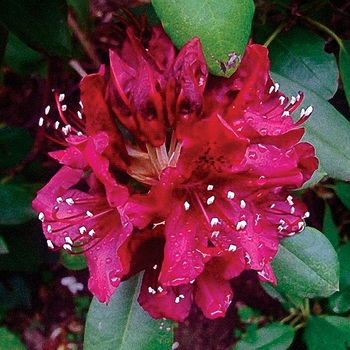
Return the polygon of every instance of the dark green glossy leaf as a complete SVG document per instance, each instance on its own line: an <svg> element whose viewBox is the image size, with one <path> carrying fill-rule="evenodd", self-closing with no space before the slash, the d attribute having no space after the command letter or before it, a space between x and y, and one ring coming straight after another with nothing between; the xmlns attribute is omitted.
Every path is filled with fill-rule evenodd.
<svg viewBox="0 0 350 350"><path fill-rule="evenodd" d="M229 76L235 71L245 50L251 31L251 25L254 12L254 2L251 0L193 0L189 1L185 0L153 0L152 3L162 23L165 30L169 35L176 46L180 49L187 41L196 36L200 38L207 63L211 73L218 75Z"/></svg>
<svg viewBox="0 0 350 350"><path fill-rule="evenodd" d="M350 210L350 183L340 182L338 182L335 186L335 192L336 194L347 208Z"/></svg>
<svg viewBox="0 0 350 350"><path fill-rule="evenodd" d="M3 82L3 68L2 70L3 59L5 52L7 43L8 35L9 34L7 29L2 26L0 22L0 86L2 86Z"/></svg>
<svg viewBox="0 0 350 350"><path fill-rule="evenodd" d="M317 316L313 316L308 318L303 337L308 350L322 350L320 349L345 350L350 344L350 319L348 318L337 316L329 316L323 317Z"/></svg>
<svg viewBox="0 0 350 350"><path fill-rule="evenodd" d="M341 47L340 45L339 62L339 67L343 85L344 89L348 102L349 106L350 104L350 41L346 40L344 40L343 39Z"/></svg>
<svg viewBox="0 0 350 350"><path fill-rule="evenodd" d="M337 248L339 244L339 233L337 228L333 220L331 211L330 207L326 204L325 210L325 214L323 224L323 232L328 239L331 243L334 248Z"/></svg>
<svg viewBox="0 0 350 350"><path fill-rule="evenodd" d="M334 294L329 298L329 305L332 310L337 313L343 313L347 312L350 308L350 242L348 242L339 248L338 256L340 268L340 272L339 283L340 290Z"/></svg>
<svg viewBox="0 0 350 350"><path fill-rule="evenodd" d="M0 23L22 41L31 47L39 51L43 50L50 55L68 57L71 53L71 35L67 26L67 4L65 0L48 0L44 2L37 0L0 0Z"/></svg>
<svg viewBox="0 0 350 350"><path fill-rule="evenodd" d="M283 92L288 96L296 95L297 91L303 91L305 96L303 106L305 108L312 104L314 110L309 119L303 124L306 130L303 140L311 143L316 149L316 154L320 162L321 167L330 176L337 179L350 180L350 123L333 107L325 100L301 84L298 84L276 73L272 73L273 80L279 83ZM298 119L298 112L294 113L296 119Z"/></svg>
<svg viewBox="0 0 350 350"><path fill-rule="evenodd" d="M173 326L170 321L158 320L153 319L141 308L137 302L137 298L139 293L141 280L141 276L136 276L120 284L116 292L112 297L108 305L100 303L94 298L89 310L86 323L84 346L84 350L159 350L170 349L173 343L173 337L172 332Z"/></svg>
<svg viewBox="0 0 350 350"><path fill-rule="evenodd" d="M237 343L233 350L284 350L288 349L293 340L295 332L291 326L278 323L271 323L262 328L257 331L255 339L244 338Z"/></svg>
<svg viewBox="0 0 350 350"><path fill-rule="evenodd" d="M307 227L303 232L292 237L283 239L279 247L278 254L272 262L272 266L276 276L278 285L277 290L282 292L287 296L303 298L327 297L339 290L339 265L336 252L326 237L320 232L313 228Z"/></svg>
<svg viewBox="0 0 350 350"><path fill-rule="evenodd" d="M42 55L36 51L30 48L21 41L14 35L10 33L4 59L4 62L9 66L16 72L21 75L27 75L39 72L42 77L45 73L46 64L44 60Z"/></svg>
<svg viewBox="0 0 350 350"><path fill-rule="evenodd" d="M338 86L338 72L336 60L334 54L327 54L324 50L325 40L312 32L295 26L293 29L286 33L281 33L269 46L269 55L271 62L271 69L272 71L306 87L325 99L330 99L336 93Z"/></svg>
<svg viewBox="0 0 350 350"><path fill-rule="evenodd" d="M21 342L18 336L13 333L5 327L0 327L0 341L1 347L2 349L11 350L26 350L26 348Z"/></svg>
<svg viewBox="0 0 350 350"><path fill-rule="evenodd" d="M60 255L60 261L62 265L71 270L81 270L86 268L87 266L86 260L84 254L74 255L67 252L63 250L61 250Z"/></svg>
<svg viewBox="0 0 350 350"><path fill-rule="evenodd" d="M7 254L9 252L8 249L8 248L5 242L1 236L0 237L0 254Z"/></svg>
<svg viewBox="0 0 350 350"><path fill-rule="evenodd" d="M0 129L0 156L1 160L0 165L0 171L13 168L17 164L24 159L29 152L32 146L33 141L31 137L28 132L22 129L10 127L4 127Z"/></svg>
<svg viewBox="0 0 350 350"><path fill-rule="evenodd" d="M27 189L22 186L10 184L0 184L0 225L14 225L23 223L35 217L35 214L31 207L31 203L33 199L32 195Z"/></svg>

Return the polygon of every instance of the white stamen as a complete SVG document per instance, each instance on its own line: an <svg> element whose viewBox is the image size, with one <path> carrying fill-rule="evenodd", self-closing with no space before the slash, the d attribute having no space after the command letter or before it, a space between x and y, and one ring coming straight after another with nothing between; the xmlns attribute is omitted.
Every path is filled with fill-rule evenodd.
<svg viewBox="0 0 350 350"><path fill-rule="evenodd" d="M181 295L180 293L179 298L184 299L185 297L182 293Z"/></svg>
<svg viewBox="0 0 350 350"><path fill-rule="evenodd" d="M153 267L154 270L156 270L158 266L156 263Z"/></svg>
<svg viewBox="0 0 350 350"><path fill-rule="evenodd" d="M41 126L39 127L43 126L44 120L41 116L39 119L38 125Z"/></svg>
<svg viewBox="0 0 350 350"><path fill-rule="evenodd" d="M70 244L66 243L67 244L63 244L63 249L67 250L72 251L72 248Z"/></svg>
<svg viewBox="0 0 350 350"><path fill-rule="evenodd" d="M67 204L71 206L72 205L75 203L73 199L71 198L67 198L65 201Z"/></svg>
<svg viewBox="0 0 350 350"><path fill-rule="evenodd" d="M212 196L208 198L207 201L207 205L211 205L214 201L215 200L215 196Z"/></svg>
<svg viewBox="0 0 350 350"><path fill-rule="evenodd" d="M84 109L82 101L79 101L79 103L82 109L83 107Z"/></svg>
<svg viewBox="0 0 350 350"><path fill-rule="evenodd" d="M276 84L275 82L274 87L276 93L279 89L280 85L277 83Z"/></svg>
<svg viewBox="0 0 350 350"><path fill-rule="evenodd" d="M246 202L243 200L241 200L240 202L240 206L243 210L246 206Z"/></svg>
<svg viewBox="0 0 350 350"><path fill-rule="evenodd" d="M308 106L305 112L305 116L309 117L308 116L313 112L313 108L310 104L309 108Z"/></svg>
<svg viewBox="0 0 350 350"><path fill-rule="evenodd" d="M59 102L62 102L64 100L65 96L66 95L62 93L62 94L59 95Z"/></svg>
<svg viewBox="0 0 350 350"><path fill-rule="evenodd" d="M211 235L211 238L217 238L220 233L220 231L213 231Z"/></svg>
<svg viewBox="0 0 350 350"><path fill-rule="evenodd" d="M156 294L156 292L152 287L148 287L148 292L151 294Z"/></svg>
<svg viewBox="0 0 350 350"><path fill-rule="evenodd" d="M227 198L229 199L233 199L235 197L235 193L232 191L228 191L227 194Z"/></svg>
<svg viewBox="0 0 350 350"><path fill-rule="evenodd" d="M71 238L69 237L65 237L65 242L71 245L73 245L73 242Z"/></svg>
<svg viewBox="0 0 350 350"><path fill-rule="evenodd" d="M309 218L310 216L310 212L306 211L303 217L304 218Z"/></svg>
<svg viewBox="0 0 350 350"><path fill-rule="evenodd" d="M67 105L62 105L61 107L62 111L66 111L67 107Z"/></svg>
<svg viewBox="0 0 350 350"><path fill-rule="evenodd" d="M79 232L81 235L85 233L87 230L85 226L81 226L79 229Z"/></svg>
<svg viewBox="0 0 350 350"><path fill-rule="evenodd" d="M77 111L78 118L81 119L82 119L82 113L79 111Z"/></svg>
<svg viewBox="0 0 350 350"><path fill-rule="evenodd" d="M299 222L298 224L298 228L300 231L304 229L305 225L304 222Z"/></svg>
<svg viewBox="0 0 350 350"><path fill-rule="evenodd" d="M285 97L284 96L280 96L279 98L281 106L282 104L283 106L284 100L285 102Z"/></svg>
<svg viewBox="0 0 350 350"><path fill-rule="evenodd" d="M160 286L158 286L157 291L160 293L162 293L164 289Z"/></svg>
<svg viewBox="0 0 350 350"><path fill-rule="evenodd" d="M215 225L219 224L219 219L215 217L214 216L211 220L211 226L213 227Z"/></svg>
<svg viewBox="0 0 350 350"><path fill-rule="evenodd" d="M274 85L273 87L272 85L269 90L269 94L271 94L275 89Z"/></svg>
<svg viewBox="0 0 350 350"><path fill-rule="evenodd" d="M207 186L207 190L209 191L213 190L214 186L210 184Z"/></svg>
<svg viewBox="0 0 350 350"><path fill-rule="evenodd" d="M292 206L290 212L292 214L296 213L295 212L295 207Z"/></svg>
<svg viewBox="0 0 350 350"><path fill-rule="evenodd" d="M175 298L175 303L179 303L180 301L180 297L179 296Z"/></svg>
<svg viewBox="0 0 350 350"><path fill-rule="evenodd" d="M92 237L94 236L95 232L94 228L93 230L92 228L88 233L89 236Z"/></svg>
<svg viewBox="0 0 350 350"><path fill-rule="evenodd" d="M47 106L45 109L45 115L49 115L48 114L50 111L50 106Z"/></svg>
<svg viewBox="0 0 350 350"><path fill-rule="evenodd" d="M56 121L54 125L54 128L57 130L59 128L60 122L58 121Z"/></svg>
<svg viewBox="0 0 350 350"><path fill-rule="evenodd" d="M236 245L232 244L231 244L228 249L228 251L232 252L236 251L237 247Z"/></svg>
<svg viewBox="0 0 350 350"><path fill-rule="evenodd" d="M272 210L275 206L275 203L274 203L270 205L270 207Z"/></svg>
<svg viewBox="0 0 350 350"><path fill-rule="evenodd" d="M186 211L189 210L190 206L189 202L185 201L184 203L184 207Z"/></svg>
<svg viewBox="0 0 350 350"><path fill-rule="evenodd" d="M38 219L42 222L44 222L45 218L45 216L43 212L40 212L38 215Z"/></svg>
<svg viewBox="0 0 350 350"><path fill-rule="evenodd" d="M287 200L288 204L292 206L294 204L293 199L293 198L290 194L287 198Z"/></svg>
<svg viewBox="0 0 350 350"><path fill-rule="evenodd" d="M52 233L52 226L50 225L47 226L47 231L48 233Z"/></svg>
<svg viewBox="0 0 350 350"><path fill-rule="evenodd" d="M305 109L303 108L302 107L300 114L300 118L304 117L305 113Z"/></svg>
<svg viewBox="0 0 350 350"><path fill-rule="evenodd" d="M57 203L63 203L63 198L61 197L57 197L56 200Z"/></svg>
<svg viewBox="0 0 350 350"><path fill-rule="evenodd" d="M298 101L299 102L301 97L302 96L298 93L296 97L296 101Z"/></svg>
<svg viewBox="0 0 350 350"><path fill-rule="evenodd" d="M296 101L296 97L292 96L290 102L291 105L294 105Z"/></svg>
<svg viewBox="0 0 350 350"><path fill-rule="evenodd" d="M54 249L54 246L52 241L51 240L47 240L47 246L52 249Z"/></svg>
<svg viewBox="0 0 350 350"><path fill-rule="evenodd" d="M93 217L93 213L89 211L86 211L86 216L89 217Z"/></svg>
<svg viewBox="0 0 350 350"><path fill-rule="evenodd" d="M244 220L242 220L238 222L236 226L236 230L240 230L245 228L247 226L247 222Z"/></svg>
<svg viewBox="0 0 350 350"><path fill-rule="evenodd" d="M286 117L291 115L290 114L289 111L285 111L282 113L282 117Z"/></svg>

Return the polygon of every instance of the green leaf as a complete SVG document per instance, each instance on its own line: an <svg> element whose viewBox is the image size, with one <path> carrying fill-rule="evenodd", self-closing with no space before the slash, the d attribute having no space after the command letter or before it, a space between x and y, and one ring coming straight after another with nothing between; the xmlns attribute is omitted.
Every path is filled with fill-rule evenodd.
<svg viewBox="0 0 350 350"><path fill-rule="evenodd" d="M330 208L327 204L325 207L325 214L323 224L323 231L325 235L331 243L332 245L335 249L338 247L340 239L339 238L339 233L337 228L333 220L331 210Z"/></svg>
<svg viewBox="0 0 350 350"><path fill-rule="evenodd" d="M325 99L330 99L336 93L338 86L338 70L336 60L334 54L327 54L324 50L325 40L312 32L298 27L295 27L288 32L280 34L269 46L269 55L271 62L271 70L276 73L285 77L296 83L303 85Z"/></svg>
<svg viewBox="0 0 350 350"><path fill-rule="evenodd" d="M1 158L0 167L0 171L10 169L23 160L30 150L32 146L33 142L32 138L27 131L18 128L10 127L4 127L0 129L0 154Z"/></svg>
<svg viewBox="0 0 350 350"><path fill-rule="evenodd" d="M0 237L0 254L7 254L9 251L7 246L5 242L1 236Z"/></svg>
<svg viewBox="0 0 350 350"><path fill-rule="evenodd" d="M342 40L342 45L340 46L339 59L339 67L345 94L347 98L348 103L350 106L350 41L344 40Z"/></svg>
<svg viewBox="0 0 350 350"><path fill-rule="evenodd" d="M339 248L338 256L340 268L339 284L340 290L334 294L329 298L329 305L332 310L337 313L343 313L347 312L350 308L350 242L348 242Z"/></svg>
<svg viewBox="0 0 350 350"><path fill-rule="evenodd" d="M4 59L5 63L9 66L16 72L21 75L29 75L34 73L39 72L41 76L45 75L46 64L44 60L42 55L35 50L31 49L14 35L10 33Z"/></svg>
<svg viewBox="0 0 350 350"><path fill-rule="evenodd" d="M282 292L289 297L309 298L320 297L327 297L339 290L339 265L336 252L326 237L320 232L314 228L306 227L303 232L292 237L283 239L279 247L278 254L271 263L278 282L277 290Z"/></svg>
<svg viewBox="0 0 350 350"><path fill-rule="evenodd" d="M239 341L233 349L236 350L271 350L269 349L278 350L284 350L288 349L293 340L294 336L294 331L292 327L288 325L277 323L271 323L260 329L256 332L256 339L252 341L252 339L246 338Z"/></svg>
<svg viewBox="0 0 350 350"><path fill-rule="evenodd" d="M0 327L0 341L1 347L2 349L11 350L26 350L26 348L21 342L19 338L13 333L5 327Z"/></svg>
<svg viewBox="0 0 350 350"><path fill-rule="evenodd" d="M60 250L60 261L62 265L71 270L81 270L86 268L87 266L86 260L84 254L75 255L71 254L70 254L64 250Z"/></svg>
<svg viewBox="0 0 350 350"><path fill-rule="evenodd" d="M189 1L185 0L152 0L152 3L162 23L165 30L169 35L176 46L180 49L188 41L195 36L200 37L205 57L211 73L216 75L229 76L236 70L243 55L250 35L252 19L254 14L254 2L250 0L193 0Z"/></svg>
<svg viewBox="0 0 350 350"><path fill-rule="evenodd" d="M14 225L23 223L35 217L35 212L32 210L31 205L33 198L32 194L25 188L21 186L10 184L0 184L0 225Z"/></svg>
<svg viewBox="0 0 350 350"><path fill-rule="evenodd" d="M336 194L345 206L350 210L350 183L340 182L338 182L335 186L335 192Z"/></svg>
<svg viewBox="0 0 350 350"><path fill-rule="evenodd" d="M350 180L350 123L333 107L325 100L301 84L296 83L276 73L272 73L273 79L280 84L281 90L288 96L294 95L300 90L304 92L304 98L303 107L312 105L314 110L309 119L303 124L306 131L303 140L311 143L316 148L316 155L320 162L321 167L330 176L336 179L346 180ZM294 113L297 120L299 118L298 113Z"/></svg>
<svg viewBox="0 0 350 350"><path fill-rule="evenodd" d="M319 350L323 349L342 350L347 349L350 344L350 319L348 318L337 316L328 316L324 317L316 316L312 316L308 318L303 337L308 350Z"/></svg>
<svg viewBox="0 0 350 350"><path fill-rule="evenodd" d="M173 326L170 321L152 319L137 303L137 298L139 293L141 281L141 276L136 276L122 283L112 297L108 305L100 303L95 297L92 302L87 317L84 342L84 350L159 350L170 349L173 342L172 330Z"/></svg>
<svg viewBox="0 0 350 350"><path fill-rule="evenodd" d="M50 55L65 57L69 57L71 53L71 36L66 23L67 17L67 4L65 0L48 0L44 2L37 0L0 0L0 23L27 45L39 51L43 50Z"/></svg>

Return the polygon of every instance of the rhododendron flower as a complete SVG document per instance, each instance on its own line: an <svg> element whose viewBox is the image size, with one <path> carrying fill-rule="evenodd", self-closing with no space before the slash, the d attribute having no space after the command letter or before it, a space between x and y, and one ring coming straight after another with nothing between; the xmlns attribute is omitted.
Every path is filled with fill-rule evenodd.
<svg viewBox="0 0 350 350"><path fill-rule="evenodd" d="M256 270L261 280L277 283L270 264L277 252L280 239L301 232L305 225L304 220L309 214L304 204L290 192L302 186L312 175L318 165L313 146L300 140L305 130L300 125L311 115L312 107L302 110L299 120L295 123L291 116L304 98L301 93L289 100L270 79L267 49L260 45L249 44L238 70L228 79L208 75L199 39L194 37L177 54L170 40L160 27L155 27L146 46L129 28L122 50L110 53L110 68L84 78L81 87L86 117L86 127L83 134L66 136L66 149L52 153L64 166L45 188L38 193L34 206L43 220L44 232L51 246L55 245L65 248L83 247L91 273L89 289L102 301L107 301L121 280L144 270L139 300L141 306L156 318L164 317L182 322L189 314L192 302L196 303L208 318L223 317L233 297L230 280L245 270ZM58 197L61 205L53 204Z"/></svg>

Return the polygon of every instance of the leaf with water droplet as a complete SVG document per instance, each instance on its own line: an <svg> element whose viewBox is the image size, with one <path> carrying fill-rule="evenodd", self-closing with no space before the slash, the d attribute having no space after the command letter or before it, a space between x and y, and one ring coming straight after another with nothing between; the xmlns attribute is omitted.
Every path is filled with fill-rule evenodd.
<svg viewBox="0 0 350 350"><path fill-rule="evenodd" d="M138 275L122 283L112 297L108 305L100 303L95 297L92 302L88 314L86 324L84 342L84 350L158 350L171 349L173 342L173 322L168 320L156 320L150 317L139 305L137 301L140 289L142 276Z"/></svg>
<svg viewBox="0 0 350 350"><path fill-rule="evenodd" d="M188 41L195 36L200 38L202 45L206 61L212 74L220 75L228 77L236 70L244 53L251 31L251 25L254 12L254 2L251 0L193 0L189 1L185 0L153 0L152 3L158 16L161 20L165 30L169 35L176 46L180 49Z"/></svg>

